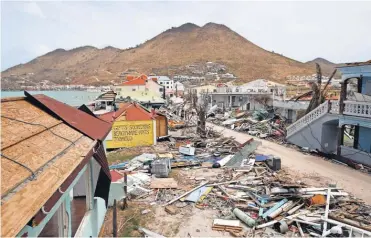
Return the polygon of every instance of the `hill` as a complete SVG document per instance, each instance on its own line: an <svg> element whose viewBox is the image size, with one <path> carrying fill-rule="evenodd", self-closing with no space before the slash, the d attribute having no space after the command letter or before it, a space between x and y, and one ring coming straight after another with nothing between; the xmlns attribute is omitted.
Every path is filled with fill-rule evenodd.
<svg viewBox="0 0 371 238"><path fill-rule="evenodd" d="M322 72L327 75L332 73L336 67L343 66L346 64L337 64L329 61L323 58L314 58L316 59L306 62L306 64L313 68L315 68L315 63L318 63L321 67ZM339 78L340 76L340 72L338 71L335 75L335 77Z"/></svg>
<svg viewBox="0 0 371 238"><path fill-rule="evenodd" d="M259 78L263 78L279 82L284 82L286 77L292 75L310 75L316 72L311 62L303 63L263 49L233 31L225 25L209 23L201 27L191 23L187 23L180 26L169 29L142 44L137 47L123 50L112 47L100 49L90 46L79 47L71 50L57 49L24 64L17 65L2 72L2 83L6 85L12 85L16 82L31 84L45 80L60 84L81 84L102 85L120 81L119 75L129 69L134 69L139 72L163 74L171 76L183 72L187 66L197 62L217 62L226 66L228 70L238 77L240 82L246 82ZM328 70L323 70L325 74L329 74Z"/></svg>

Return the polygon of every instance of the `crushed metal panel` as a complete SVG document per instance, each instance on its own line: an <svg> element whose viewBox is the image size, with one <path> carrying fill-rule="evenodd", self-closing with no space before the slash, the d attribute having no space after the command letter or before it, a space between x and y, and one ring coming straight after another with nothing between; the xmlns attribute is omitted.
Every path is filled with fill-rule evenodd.
<svg viewBox="0 0 371 238"><path fill-rule="evenodd" d="M250 154L254 152L260 144L262 143L254 140L244 146L241 150L236 153L233 157L225 166L228 167L241 167L243 160L248 158Z"/></svg>

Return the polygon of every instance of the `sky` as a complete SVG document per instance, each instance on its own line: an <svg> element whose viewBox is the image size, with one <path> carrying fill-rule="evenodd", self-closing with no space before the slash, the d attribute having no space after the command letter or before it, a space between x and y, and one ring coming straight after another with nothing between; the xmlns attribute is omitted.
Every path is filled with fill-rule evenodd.
<svg viewBox="0 0 371 238"><path fill-rule="evenodd" d="M105 1L51 1L45 2L35 1L1 1L1 70L26 62L57 48L70 49L86 45L90 45L100 48L111 46L122 48L132 47L154 37L158 34L170 28L189 22L202 26L209 22L224 24L247 39L267 50L276 52L297 60L304 62L321 57L336 63L366 61L371 59L371 2L333 2L304 1L294 2L268 2L264 1L234 2L212 1L194 2L163 2L153 1L149 2Z"/></svg>

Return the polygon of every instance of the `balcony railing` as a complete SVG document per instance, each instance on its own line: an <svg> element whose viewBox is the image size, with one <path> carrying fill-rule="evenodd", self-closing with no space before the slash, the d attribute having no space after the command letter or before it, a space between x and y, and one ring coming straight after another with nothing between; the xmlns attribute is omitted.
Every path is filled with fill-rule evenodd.
<svg viewBox="0 0 371 238"><path fill-rule="evenodd" d="M304 127L308 124L324 115L329 112L333 114L339 114L339 101L327 101L322 104L306 115L301 118L291 125L286 128L287 132L287 137L293 134ZM371 118L371 102L346 101L344 103L344 108L343 115L349 115L361 117ZM328 109L330 105L330 110Z"/></svg>
<svg viewBox="0 0 371 238"><path fill-rule="evenodd" d="M287 136L289 136L293 134L299 130L303 128L309 124L313 121L316 120L321 117L327 113L328 113L329 105L329 101L326 101L316 108L298 120L297 121L286 128L287 132Z"/></svg>
<svg viewBox="0 0 371 238"><path fill-rule="evenodd" d="M351 115L355 116L366 117L371 118L371 102L365 102L349 101L345 101L344 104L344 109L343 114L346 115Z"/></svg>
<svg viewBox="0 0 371 238"><path fill-rule="evenodd" d="M331 106L330 113L337 114L339 113L339 101L337 100L331 100L330 103Z"/></svg>

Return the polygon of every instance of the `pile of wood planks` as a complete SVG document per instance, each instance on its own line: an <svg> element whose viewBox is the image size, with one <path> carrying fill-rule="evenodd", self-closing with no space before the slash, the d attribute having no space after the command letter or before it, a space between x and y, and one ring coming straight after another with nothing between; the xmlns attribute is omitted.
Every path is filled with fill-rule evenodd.
<svg viewBox="0 0 371 238"><path fill-rule="evenodd" d="M213 222L212 230L221 231L235 232L239 232L242 231L242 227L239 220L229 220L219 219L215 219Z"/></svg>

